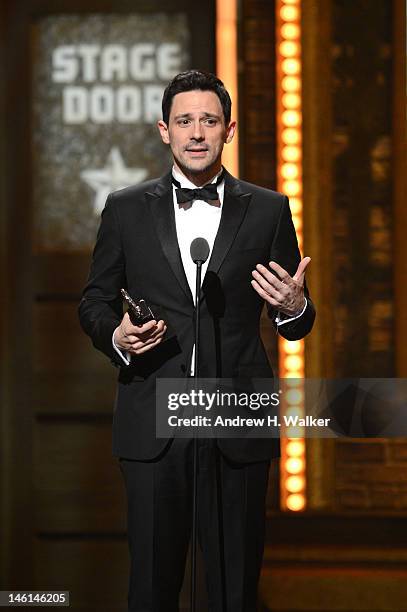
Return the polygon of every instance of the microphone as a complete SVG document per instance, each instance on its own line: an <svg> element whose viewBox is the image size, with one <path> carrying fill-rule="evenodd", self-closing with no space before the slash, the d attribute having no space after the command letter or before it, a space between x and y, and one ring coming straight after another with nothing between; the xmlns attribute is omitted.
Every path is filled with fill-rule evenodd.
<svg viewBox="0 0 407 612"><path fill-rule="evenodd" d="M210 249L207 240L201 237L197 237L191 242L190 249L190 254L193 261L196 265L195 321L194 363L194 371L193 375L197 385L199 374L200 315L200 301L201 279L202 264L208 259ZM197 528L197 516L198 476L197 472L198 468L198 448L196 435L194 435L193 444L193 495L191 549L191 569L190 612L196 612L196 570ZM193 408L193 414L195 417L195 411Z"/></svg>
<svg viewBox="0 0 407 612"><path fill-rule="evenodd" d="M210 248L208 243L205 239L201 237L197 237L191 242L190 249L190 253L191 257L195 264L200 265L206 262L209 255Z"/></svg>

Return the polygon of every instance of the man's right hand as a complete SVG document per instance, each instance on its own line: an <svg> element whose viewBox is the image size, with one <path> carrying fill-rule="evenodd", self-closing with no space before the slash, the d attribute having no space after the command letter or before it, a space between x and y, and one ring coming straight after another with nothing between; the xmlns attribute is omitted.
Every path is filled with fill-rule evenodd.
<svg viewBox="0 0 407 612"><path fill-rule="evenodd" d="M148 322L141 326L136 326L131 323L128 313L125 313L121 323L116 329L114 333L114 342L117 347L129 353L138 355L150 350L159 344L162 340L167 328L166 324L163 320L157 321L153 320Z"/></svg>

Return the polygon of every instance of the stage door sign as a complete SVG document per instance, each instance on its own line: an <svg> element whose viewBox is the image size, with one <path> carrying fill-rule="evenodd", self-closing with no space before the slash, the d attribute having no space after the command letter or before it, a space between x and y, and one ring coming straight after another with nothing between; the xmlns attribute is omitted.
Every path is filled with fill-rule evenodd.
<svg viewBox="0 0 407 612"><path fill-rule="evenodd" d="M161 116L161 100L165 86L172 77L189 66L189 46L187 20L184 14L167 15L161 14L123 14L46 17L38 21L33 31L32 140L34 214L35 222L35 248L37 252L86 251L93 246L102 210L109 192L161 175L169 168L171 154L159 138L156 123Z"/></svg>

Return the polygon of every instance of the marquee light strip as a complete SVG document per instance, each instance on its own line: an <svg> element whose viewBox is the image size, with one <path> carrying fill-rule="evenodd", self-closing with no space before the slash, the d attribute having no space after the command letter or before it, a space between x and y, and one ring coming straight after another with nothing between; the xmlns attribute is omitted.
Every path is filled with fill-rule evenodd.
<svg viewBox="0 0 407 612"><path fill-rule="evenodd" d="M229 92L232 100L232 120L238 118L238 85L237 62L237 0L217 0L216 9L216 74L224 83L226 88ZM222 161L226 168L235 176L239 176L238 132L236 132L232 142L226 145L223 150Z"/></svg>
<svg viewBox="0 0 407 612"><path fill-rule="evenodd" d="M301 0L276 0L276 60L277 72L276 77L277 105L277 189L289 197L293 221L297 234L300 251L302 252L302 210L303 206L302 193L302 129L301 64ZM306 505L306 484L305 469L306 465L305 444L302 427L287 427L281 442L282 453L280 472L280 502L282 510L295 511L304 510ZM279 348L280 378L292 379L286 381L288 390L283 398L282 411L287 415L297 415L302 417L304 413L304 340L290 342L280 337Z"/></svg>

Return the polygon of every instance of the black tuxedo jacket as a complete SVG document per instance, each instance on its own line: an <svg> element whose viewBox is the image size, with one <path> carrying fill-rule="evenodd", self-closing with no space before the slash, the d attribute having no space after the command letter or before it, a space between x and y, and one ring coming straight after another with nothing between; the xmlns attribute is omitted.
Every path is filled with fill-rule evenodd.
<svg viewBox="0 0 407 612"><path fill-rule="evenodd" d="M178 378L187 376L194 340L194 304L182 264L176 234L171 177L169 172L166 176L115 192L109 196L104 210L95 248L89 277L79 308L80 321L84 330L91 338L95 347L104 353L120 368L113 422L113 455L132 459L151 460L163 453L168 441L155 437L155 382L157 377ZM259 333L261 311L264 303L251 286L252 272L256 264L275 260L293 276L301 260L287 196L236 179L226 172L224 199L220 224L202 287L200 376L207 378L223 377L268 378L273 376ZM160 307L168 325L168 339L144 354L132 357L130 366L126 367L112 346L112 334L124 315L120 287L125 287L132 297L145 299L153 308ZM241 462L265 460L278 454L278 440L243 440L220 439L217 446L230 459ZM302 338L311 330L315 316L314 307L306 289L308 305L302 317L279 327L279 333L290 341ZM276 313L271 307L268 314L274 319Z"/></svg>

